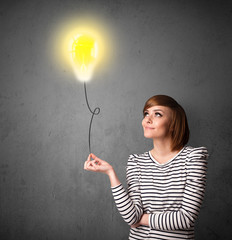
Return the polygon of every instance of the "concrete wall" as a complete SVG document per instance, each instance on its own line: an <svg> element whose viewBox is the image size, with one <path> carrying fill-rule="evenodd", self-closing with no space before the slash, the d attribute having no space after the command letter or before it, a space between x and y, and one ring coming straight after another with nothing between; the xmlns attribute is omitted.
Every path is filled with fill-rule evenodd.
<svg viewBox="0 0 232 240"><path fill-rule="evenodd" d="M110 55L111 63L97 71L93 79L87 86L91 107L100 106L101 114L95 117L92 128L92 152L113 164L121 180L125 185L125 167L129 153L141 153L151 149L152 143L144 138L141 126L142 110L145 101L151 96L157 94L166 94L175 98L185 109L188 116L191 133L190 146L207 146L210 154L206 195L196 228L196 239L230 239L231 235L232 187L231 137L232 101L231 91L232 61L232 4L228 1L155 1L123 0L101 1L60 0L38 1L34 0L14 1L1 1L0 14L0 28L1 32L0 45L0 198L0 239L64 240L81 239L85 240L102 239L127 239L129 228L120 217L112 199L109 182L106 176L83 171L83 166L88 154L88 131L90 116L85 101L83 83L76 81L71 69L64 64L58 66L52 55L51 41L54 29L58 29L63 19L72 18L87 14L96 16L106 25L113 40L113 50Z"/></svg>

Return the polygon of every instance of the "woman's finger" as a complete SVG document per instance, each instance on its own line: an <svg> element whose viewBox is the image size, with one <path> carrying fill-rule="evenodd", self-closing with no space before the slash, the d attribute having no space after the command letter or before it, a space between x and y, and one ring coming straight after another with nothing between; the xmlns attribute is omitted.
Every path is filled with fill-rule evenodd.
<svg viewBox="0 0 232 240"><path fill-rule="evenodd" d="M92 153L90 155L93 160L101 160L101 159L97 157L97 156Z"/></svg>
<svg viewBox="0 0 232 240"><path fill-rule="evenodd" d="M96 171L96 167L94 163L92 162L94 161L89 161L91 162L88 162L86 166L86 170L92 171Z"/></svg>
<svg viewBox="0 0 232 240"><path fill-rule="evenodd" d="M141 225L139 223L135 223L137 224L131 225L131 228L136 228Z"/></svg>
<svg viewBox="0 0 232 240"><path fill-rule="evenodd" d="M100 165L100 161L97 159L92 161L95 165Z"/></svg>
<svg viewBox="0 0 232 240"><path fill-rule="evenodd" d="M87 159L84 164L84 169L86 169L88 163L90 162L91 158L91 154L89 154Z"/></svg>

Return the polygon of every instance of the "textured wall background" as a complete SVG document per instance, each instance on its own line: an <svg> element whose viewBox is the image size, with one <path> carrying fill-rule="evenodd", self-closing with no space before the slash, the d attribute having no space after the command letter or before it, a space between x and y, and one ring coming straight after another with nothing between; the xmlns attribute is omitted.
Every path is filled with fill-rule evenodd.
<svg viewBox="0 0 232 240"><path fill-rule="evenodd" d="M54 30L64 17L90 13L94 13L110 26L117 47L110 57L114 59L112 66L97 73L88 87L90 106L101 106L101 114L94 119L92 135L92 148L96 155L109 161L115 168L121 180L125 185L125 167L129 153L141 153L151 149L151 142L144 139L141 126L142 110L145 101L151 96L157 94L166 94L172 96L183 105L187 112L191 133L190 146L207 146L210 154L208 173L208 182L205 201L196 226L196 239L230 239L231 235L232 187L232 168L231 155L232 145L231 126L232 112L231 108L232 44L232 5L230 1L151 1L93 0L85 1L75 0L58 1L60 0L40 1L33 0L15 1L1 1L0 14L0 28L1 32L0 45L0 158L0 239L64 240L81 239L85 240L100 239L127 239L129 227L123 222L114 205L107 176L83 171L83 164L88 154L88 127L90 115L85 103L83 87L82 83L76 81L72 71L64 67L57 68L49 56L48 43Z"/></svg>

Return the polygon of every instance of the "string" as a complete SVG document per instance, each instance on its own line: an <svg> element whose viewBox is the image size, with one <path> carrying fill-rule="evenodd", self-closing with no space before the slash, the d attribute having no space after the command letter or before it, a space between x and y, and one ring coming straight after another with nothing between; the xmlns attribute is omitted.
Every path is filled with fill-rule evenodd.
<svg viewBox="0 0 232 240"><path fill-rule="evenodd" d="M100 109L101 108L97 107L92 111L89 104L88 99L86 87L86 82L84 82L84 88L86 103L89 110L92 115L91 118L89 126L88 144L89 146L89 153L93 152L91 150L91 131L93 119L94 115L98 115L100 113Z"/></svg>

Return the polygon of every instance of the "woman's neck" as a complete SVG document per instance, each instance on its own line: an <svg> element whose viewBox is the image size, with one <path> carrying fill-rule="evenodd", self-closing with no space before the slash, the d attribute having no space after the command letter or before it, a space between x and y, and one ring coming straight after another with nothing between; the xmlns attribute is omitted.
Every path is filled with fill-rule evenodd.
<svg viewBox="0 0 232 240"><path fill-rule="evenodd" d="M167 139L159 140L155 139L154 138L153 143L154 148L150 151L152 155L155 159L157 161L162 164L168 161L174 157L179 151L172 151L171 144L171 139Z"/></svg>

